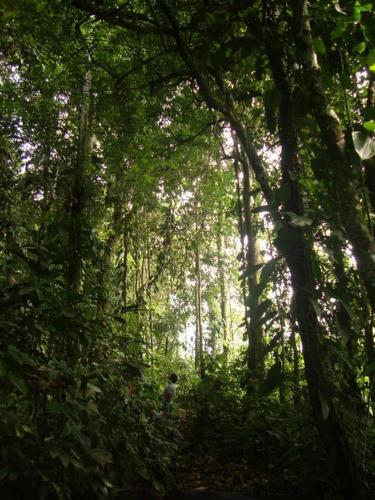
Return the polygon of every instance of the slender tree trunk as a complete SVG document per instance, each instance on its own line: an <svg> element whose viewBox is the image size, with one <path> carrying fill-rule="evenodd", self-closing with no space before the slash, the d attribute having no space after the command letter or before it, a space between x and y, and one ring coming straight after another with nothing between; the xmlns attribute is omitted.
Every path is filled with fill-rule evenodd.
<svg viewBox="0 0 375 500"><path fill-rule="evenodd" d="M69 209L68 250L67 282L69 287L77 294L81 292L83 276L84 223L86 198L85 187L89 165L91 149L91 128L93 115L91 83L91 73L87 70L82 86L81 105L79 115L79 130L76 161L73 173L73 181L70 192ZM81 346L80 340L78 332L75 332L75 336L68 339L67 348L67 355L73 367L75 365L80 354ZM74 310L75 305L73 300L71 305Z"/></svg>
<svg viewBox="0 0 375 500"><path fill-rule="evenodd" d="M53 145L54 135L56 133L57 125L57 115L52 118L46 119L44 138L41 154L41 162L43 170L42 183L43 197L41 201L41 220L38 235L38 245L41 246L47 235L48 227L48 222L47 218L51 208L51 203L53 199L53 188L52 179L54 172L54 167L51 155ZM49 93L46 97L49 101L53 99L53 94ZM39 259L43 259L42 254L41 253Z"/></svg>
<svg viewBox="0 0 375 500"><path fill-rule="evenodd" d="M150 360L151 366L153 365L154 351L153 325L152 307L152 303L151 274L151 260L150 245L149 224L148 213L146 213L146 224L147 228L146 243L146 249L147 271L147 291L148 313L148 331L149 333L148 338L150 353Z"/></svg>
<svg viewBox="0 0 375 500"><path fill-rule="evenodd" d="M275 283L273 286L273 292L275 296L279 321L281 336L280 342L281 348L279 358L281 369L281 375L279 383L279 399L281 404L284 404L286 401L285 373L285 329L285 318L283 312L283 308L281 302L281 298L278 289Z"/></svg>
<svg viewBox="0 0 375 500"><path fill-rule="evenodd" d="M241 287L242 295L244 306L244 320L246 331L247 337L249 340L251 336L250 329L249 312L247 304L247 288L245 276L246 268L247 268L246 261L245 238L245 234L243 216L242 196L240 174L239 164L239 160L235 158L234 162L234 166L236 182L237 204L238 224L241 246L240 262L241 262L240 268L241 272Z"/></svg>
<svg viewBox="0 0 375 500"><path fill-rule="evenodd" d="M139 275L140 255L140 251L139 244L140 246L139 235L139 219L138 214L137 212L136 219L136 226L135 231L136 229L135 246L135 259L134 266L135 264L134 274L134 278L133 282L134 286L133 290L135 301L136 303L137 301L138 291L140 286L139 281Z"/></svg>
<svg viewBox="0 0 375 500"><path fill-rule="evenodd" d="M248 288L248 298L252 295L254 290L258 283L258 276L256 271L256 267L259 263L257 248L256 233L255 222L252 213L251 191L252 187L252 174L250 165L246 156L240 154L243 175L242 184L244 223L246 238L246 269ZM249 330L250 330L248 353L248 361L247 361L250 377L255 380L261 379L263 370L263 335L262 328L258 326L257 311L259 306L259 302L258 298L253 298L250 302L249 310L250 318Z"/></svg>
<svg viewBox="0 0 375 500"><path fill-rule="evenodd" d="M195 255L195 278L196 282L195 287L195 321L196 325L195 342L195 366L202 376L204 370L202 360L203 362L203 347L202 332L201 303L201 281L200 258L200 247L198 239L196 242Z"/></svg>
<svg viewBox="0 0 375 500"><path fill-rule="evenodd" d="M290 344L292 349L293 357L293 369L292 373L293 389L293 401L295 408L300 408L301 404L301 392L300 388L299 365L299 359L300 355L299 351L297 347L296 330L296 326L294 316L293 308L291 305L290 318L291 331L290 340Z"/></svg>
<svg viewBox="0 0 375 500"><path fill-rule="evenodd" d="M370 204L372 213L375 214L375 157L364 161L365 173L365 180ZM366 107L367 109L375 107L375 77L373 72L368 69L368 90Z"/></svg>
<svg viewBox="0 0 375 500"><path fill-rule="evenodd" d="M15 232L15 228L12 209L11 195L12 183L12 174L10 166L10 155L7 146L6 140L0 135L0 232L0 241L3 245L3 249L5 256L6 263L4 267L4 271L7 283L12 286L15 282L15 279L11 264L11 250L16 241Z"/></svg>
<svg viewBox="0 0 375 500"><path fill-rule="evenodd" d="M109 294L111 283L112 258L115 248L124 232L123 227L122 207L123 201L120 196L120 199L116 200L114 210L112 232L107 239L105 246L104 254L98 278L98 307L99 317L103 318L107 313L109 302Z"/></svg>
<svg viewBox="0 0 375 500"><path fill-rule="evenodd" d="M76 162L74 171L73 184L71 188L69 210L70 224L68 238L68 247L69 259L67 273L67 282L76 293L80 292L82 284L83 254L83 233L85 202L85 183L90 157L90 148L92 112L91 74L88 70L83 83L82 90L81 106L79 117L79 131Z"/></svg>
<svg viewBox="0 0 375 500"><path fill-rule="evenodd" d="M130 236L129 227L129 219L126 215L125 219L123 235L123 247L124 251L123 262L122 290L122 304L125 311L128 304L128 292L129 270L128 260L129 250L129 240Z"/></svg>
<svg viewBox="0 0 375 500"><path fill-rule="evenodd" d="M223 343L223 352L227 361L229 354L229 334L228 315L227 292L227 288L225 268L225 263L223 251L223 245L224 237L223 233L222 208L220 208L218 215L218 221L216 239L218 270L218 275L220 291L220 301L221 323L221 327Z"/></svg>
<svg viewBox="0 0 375 500"><path fill-rule="evenodd" d="M201 224L198 199L198 188L197 186L195 204L195 249L195 317L196 328L195 337L195 366L202 378L204 377L205 373L203 354L203 337L202 314L201 278L201 267L200 248L201 228Z"/></svg>
<svg viewBox="0 0 375 500"><path fill-rule="evenodd" d="M375 159L374 157L363 162L365 174L365 179L369 208L374 216L375 212ZM367 311L368 320L365 329L365 348L368 366L374 366L375 362L374 324L374 309ZM368 69L368 90L366 108L370 108L375 107L375 74ZM369 404L374 406L375 400L375 372L373 369L369 374ZM370 231L373 230L370 217L369 218Z"/></svg>
<svg viewBox="0 0 375 500"><path fill-rule="evenodd" d="M375 359L374 331L374 310L367 310L367 320L365 330L365 348L368 366L374 367ZM375 374L373 368L369 375L369 403L370 405L375 403Z"/></svg>

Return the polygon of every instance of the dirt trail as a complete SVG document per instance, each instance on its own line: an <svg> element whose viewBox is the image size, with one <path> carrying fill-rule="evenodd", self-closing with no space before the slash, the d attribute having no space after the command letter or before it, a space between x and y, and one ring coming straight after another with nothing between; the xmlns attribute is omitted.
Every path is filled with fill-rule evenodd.
<svg viewBox="0 0 375 500"><path fill-rule="evenodd" d="M230 445L218 435L200 436L198 431L186 421L180 421L179 428L183 438L176 464L175 477L175 491L214 491L235 493L239 495L244 495L258 499L278 500L288 498L285 492L284 470L280 468L276 469L276 463L268 463L265 457L260 455L257 451L250 453L236 446L236 442Z"/></svg>

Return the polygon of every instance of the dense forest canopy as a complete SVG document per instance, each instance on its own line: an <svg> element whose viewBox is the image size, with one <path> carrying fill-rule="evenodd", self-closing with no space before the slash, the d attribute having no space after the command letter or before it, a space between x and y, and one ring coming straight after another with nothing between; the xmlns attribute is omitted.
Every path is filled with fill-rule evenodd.
<svg viewBox="0 0 375 500"><path fill-rule="evenodd" d="M184 435L192 449L213 442L225 453L240 452L242 464L250 464L254 456L283 465L270 490L260 484L239 490L262 498L314 498L360 500L370 498L374 487L375 313L375 20L373 3L366 0L271 1L215 0L3 0L0 6L0 346L0 485L5 499L162 498L177 485L175 465ZM178 374L177 397L171 415L160 408L162 390L170 372Z"/></svg>

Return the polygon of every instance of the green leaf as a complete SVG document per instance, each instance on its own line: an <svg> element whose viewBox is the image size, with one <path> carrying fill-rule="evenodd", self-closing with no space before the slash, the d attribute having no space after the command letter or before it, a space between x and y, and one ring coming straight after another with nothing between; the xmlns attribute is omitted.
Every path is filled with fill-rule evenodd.
<svg viewBox="0 0 375 500"><path fill-rule="evenodd" d="M264 347L263 352L263 356L264 356L270 352L275 348L279 341L283 336L283 332L282 331L278 331L280 332L277 332L268 344L268 345Z"/></svg>
<svg viewBox="0 0 375 500"><path fill-rule="evenodd" d="M90 383L87 383L87 395L89 396L95 394L100 393L102 392L100 388Z"/></svg>
<svg viewBox="0 0 375 500"><path fill-rule="evenodd" d="M35 287L31 286L27 286L22 288L19 290L19 295L26 295L35 290Z"/></svg>
<svg viewBox="0 0 375 500"><path fill-rule="evenodd" d="M265 299L265 300L261 302L258 306L255 311L255 313L251 319L253 320L257 327L258 325L259 327L260 320L263 315L267 312L268 308L272 305L272 301L269 299Z"/></svg>
<svg viewBox="0 0 375 500"><path fill-rule="evenodd" d="M278 264L278 258L274 258L269 261L264 265L260 275L259 283L254 287L249 296L247 300L247 304L251 307L260 296L270 281L271 278L275 272L277 268Z"/></svg>
<svg viewBox="0 0 375 500"><path fill-rule="evenodd" d="M260 388L260 392L265 395L269 394L278 387L283 378L281 361L277 361L270 369L267 374L265 381L262 384Z"/></svg>
<svg viewBox="0 0 375 500"><path fill-rule="evenodd" d="M64 467L67 468L69 465L70 459L69 461L69 456L66 454L64 453L59 455L59 458Z"/></svg>
<svg viewBox="0 0 375 500"><path fill-rule="evenodd" d="M343 10L339 4L339 3L336 2L334 6L335 10L339 13L343 15L347 15L345 11Z"/></svg>
<svg viewBox="0 0 375 500"><path fill-rule="evenodd" d="M326 48L324 43L322 39L320 38L313 38L312 42L315 50L318 54L326 54Z"/></svg>
<svg viewBox="0 0 375 500"><path fill-rule="evenodd" d="M233 33L235 37L239 38L244 37L247 31L247 26L244 22L240 21L236 22L235 22L233 26Z"/></svg>
<svg viewBox="0 0 375 500"><path fill-rule="evenodd" d="M375 106L370 106L366 108L363 113L364 119L366 121L374 121L375 119Z"/></svg>
<svg viewBox="0 0 375 500"><path fill-rule="evenodd" d="M255 188L257 189L252 189L249 193L250 196L254 197L258 195L260 192L261 194L261 189L259 188Z"/></svg>
<svg viewBox="0 0 375 500"><path fill-rule="evenodd" d="M329 408L328 404L326 400L320 391L319 392L319 397L321 405L322 413L323 420L326 420L328 418L329 414Z"/></svg>
<svg viewBox="0 0 375 500"><path fill-rule="evenodd" d="M22 378L20 377L16 374L12 372L8 374L8 376L10 380L17 389L25 396L27 393L27 388Z"/></svg>
<svg viewBox="0 0 375 500"><path fill-rule="evenodd" d="M112 457L111 453L104 449L98 448L94 448L90 450L90 455L93 460L100 465L105 465L109 463L112 463Z"/></svg>
<svg viewBox="0 0 375 500"><path fill-rule="evenodd" d="M335 40L340 37L344 34L347 28L348 24L347 20L345 18L341 18L339 21L335 30L331 32L331 40Z"/></svg>
<svg viewBox="0 0 375 500"><path fill-rule="evenodd" d="M375 154L375 141L365 133L356 131L352 133L352 137L355 150L358 155L362 160L366 160L372 158Z"/></svg>
<svg viewBox="0 0 375 500"><path fill-rule="evenodd" d="M375 72L375 49L371 49L367 57L367 64L369 68L370 71Z"/></svg>
<svg viewBox="0 0 375 500"><path fill-rule="evenodd" d="M355 315L353 311L347 301L347 300L342 297L342 295L335 290L332 290L326 289L325 292L329 298L333 298L339 301L340 303L346 311L351 320L353 321L355 317Z"/></svg>
<svg viewBox="0 0 375 500"><path fill-rule="evenodd" d="M71 457L70 458L70 462L74 467L75 468L80 470L84 470L84 468L81 462L75 458Z"/></svg>
<svg viewBox="0 0 375 500"><path fill-rule="evenodd" d="M354 7L354 11L357 12L361 13L362 12L371 12L372 10L372 3L362 3L362 4L357 0L355 3Z"/></svg>
<svg viewBox="0 0 375 500"><path fill-rule="evenodd" d="M57 448L53 448L49 450L49 455L54 459L60 455L61 451L61 450Z"/></svg>
<svg viewBox="0 0 375 500"><path fill-rule="evenodd" d="M290 183L285 183L276 191L274 196L273 203L277 204L278 205L289 200L290 199L291 191Z"/></svg>
<svg viewBox="0 0 375 500"><path fill-rule="evenodd" d="M151 480L151 478L150 474L146 468L141 468L139 471L139 476L143 478L143 479L147 481Z"/></svg>
<svg viewBox="0 0 375 500"><path fill-rule="evenodd" d="M297 241L299 237L298 233L295 229L290 227L282 226L278 231L275 240L274 238L274 243L278 250L282 253L286 253L294 246Z"/></svg>
<svg viewBox="0 0 375 500"><path fill-rule="evenodd" d="M260 327L269 321L272 320L270 324L271 324L277 319L278 315L277 311L274 310L270 310L256 322L255 327L255 328L259 328Z"/></svg>
<svg viewBox="0 0 375 500"><path fill-rule="evenodd" d="M366 130L370 132L374 132L375 130L375 121L371 120L372 121L368 121L364 122L363 126Z"/></svg>
<svg viewBox="0 0 375 500"><path fill-rule="evenodd" d="M5 376L5 375L7 371L7 365L4 363L6 362L0 361L0 378Z"/></svg>
<svg viewBox="0 0 375 500"><path fill-rule="evenodd" d="M8 469L4 468L3 468L1 469L0 470L0 481L4 480L8 475Z"/></svg>
<svg viewBox="0 0 375 500"><path fill-rule="evenodd" d="M33 365L35 364L33 360L31 359L29 355L19 350L15 345L12 344L8 346L8 352L13 359L17 361L20 365L26 364L29 365Z"/></svg>
<svg viewBox="0 0 375 500"><path fill-rule="evenodd" d="M360 54L361 54L365 51L367 46L366 44L367 43L363 41L356 45L354 51Z"/></svg>
<svg viewBox="0 0 375 500"><path fill-rule="evenodd" d="M246 276L250 276L258 272L265 264L263 263L259 264L257 264L250 267L246 269L247 270L243 273L244 277ZM242 257L242 252L241 255L240 253L241 257Z"/></svg>
<svg viewBox="0 0 375 500"><path fill-rule="evenodd" d="M369 375L375 372L375 361L373 361L368 365L366 366L363 372L363 375Z"/></svg>
<svg viewBox="0 0 375 500"><path fill-rule="evenodd" d="M53 482L52 481L52 485L56 493L59 500L64 500L66 498L61 488L57 483Z"/></svg>
<svg viewBox="0 0 375 500"><path fill-rule="evenodd" d="M304 227L309 226L313 223L312 219L306 216L301 216L296 214L292 212L286 211L288 212L285 212L290 218L289 224L293 227L300 228Z"/></svg>
<svg viewBox="0 0 375 500"><path fill-rule="evenodd" d="M322 315L322 309L320 305L313 299L311 298L309 299L314 309L316 314L318 317Z"/></svg>

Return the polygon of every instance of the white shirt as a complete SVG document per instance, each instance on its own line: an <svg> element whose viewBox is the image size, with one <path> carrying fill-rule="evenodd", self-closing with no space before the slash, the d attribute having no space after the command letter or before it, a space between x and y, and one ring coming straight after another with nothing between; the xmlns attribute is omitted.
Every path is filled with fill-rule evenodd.
<svg viewBox="0 0 375 500"><path fill-rule="evenodd" d="M176 393L176 384L172 383L173 382L168 382L168 384L165 389L163 395L165 402L170 404L173 403Z"/></svg>

